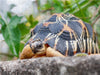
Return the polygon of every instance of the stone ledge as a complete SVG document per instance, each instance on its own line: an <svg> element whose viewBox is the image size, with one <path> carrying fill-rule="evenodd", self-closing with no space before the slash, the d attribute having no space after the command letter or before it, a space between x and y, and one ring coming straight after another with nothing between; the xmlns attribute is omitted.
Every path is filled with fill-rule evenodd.
<svg viewBox="0 0 100 75"><path fill-rule="evenodd" d="M50 57L38 58L28 59L22 60L6 61L1 61L0 64L0 75L99 75L100 73L100 55L91 55L91 56L75 57L76 56L72 57Z"/></svg>

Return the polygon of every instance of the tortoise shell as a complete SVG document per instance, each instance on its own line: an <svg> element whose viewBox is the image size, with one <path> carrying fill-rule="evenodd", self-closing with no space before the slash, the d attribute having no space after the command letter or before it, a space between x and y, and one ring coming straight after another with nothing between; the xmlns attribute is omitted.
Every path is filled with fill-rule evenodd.
<svg viewBox="0 0 100 75"><path fill-rule="evenodd" d="M67 14L53 14L49 19L44 22L40 23L37 25L36 26L32 31L31 34L31 38L34 40L39 39L45 42L52 48L53 48L58 51L62 54L66 56L67 55L71 56L75 54L76 53L86 53L90 54L99 53L96 37L91 26L88 24L84 22L80 19L74 16L75 15Z"/></svg>

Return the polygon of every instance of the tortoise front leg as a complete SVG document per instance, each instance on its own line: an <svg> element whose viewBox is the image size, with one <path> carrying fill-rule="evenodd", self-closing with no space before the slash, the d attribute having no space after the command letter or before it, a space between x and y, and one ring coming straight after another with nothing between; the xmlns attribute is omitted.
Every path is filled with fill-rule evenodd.
<svg viewBox="0 0 100 75"><path fill-rule="evenodd" d="M50 47L48 47L46 51L46 57L65 57L65 56L61 54L61 53Z"/></svg>
<svg viewBox="0 0 100 75"><path fill-rule="evenodd" d="M27 44L23 49L21 54L20 55L20 59L26 59L31 58L35 55L34 54L31 49L29 44Z"/></svg>

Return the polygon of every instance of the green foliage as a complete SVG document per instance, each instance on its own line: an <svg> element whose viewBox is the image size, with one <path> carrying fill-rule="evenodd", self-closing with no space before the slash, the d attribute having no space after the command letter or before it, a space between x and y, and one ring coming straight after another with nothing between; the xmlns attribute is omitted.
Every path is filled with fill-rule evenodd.
<svg viewBox="0 0 100 75"><path fill-rule="evenodd" d="M26 26L30 26L28 27L32 28L39 22L36 20L35 19L33 16L34 15L29 15L31 16L27 17L26 16L27 20Z"/></svg>
<svg viewBox="0 0 100 75"><path fill-rule="evenodd" d="M15 16L13 16L10 20L9 24L8 22L7 24L1 17L0 19L0 23L2 26L1 31L5 40L9 47L12 53L18 57L19 55L20 39L20 31L17 25L20 23L21 19L21 17Z"/></svg>
<svg viewBox="0 0 100 75"><path fill-rule="evenodd" d="M13 55L14 55L18 57L19 57L19 52L21 52L23 48L26 41L27 41L30 36L30 32L31 28L33 28L38 22L38 21L34 19L33 15L31 15L28 17L26 17L27 20L23 22L20 22L22 18L23 17L13 16L12 16L11 12L7 12L6 17L5 15L6 19L2 19L2 17L0 17L0 23L2 26L1 31L5 40L9 47ZM9 18L9 21L10 19L9 23L7 22ZM21 41L25 43L20 43Z"/></svg>
<svg viewBox="0 0 100 75"><path fill-rule="evenodd" d="M62 1L60 0L47 0L47 4L46 4L42 6L40 6L40 10L50 10L51 8L51 13L56 13L54 12L59 13L63 11L64 11L64 6Z"/></svg>
<svg viewBox="0 0 100 75"><path fill-rule="evenodd" d="M47 3L44 5L39 7L41 8L38 8L42 10L40 11L49 10L50 10L51 14L54 13L68 13L73 14L78 17L82 19L84 21L89 23L93 23L91 22L91 18L93 15L92 16L89 10L88 12L88 10L90 6L94 6L98 7L100 5L100 1L96 0L64 0L66 1L60 0L47 0Z"/></svg>

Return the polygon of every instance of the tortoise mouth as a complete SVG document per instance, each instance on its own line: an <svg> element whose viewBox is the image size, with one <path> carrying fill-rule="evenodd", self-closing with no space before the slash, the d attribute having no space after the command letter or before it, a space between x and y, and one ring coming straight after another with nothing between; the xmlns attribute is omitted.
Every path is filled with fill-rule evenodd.
<svg viewBox="0 0 100 75"><path fill-rule="evenodd" d="M34 49L30 47L33 53L36 54L40 54L45 53L45 47L37 48L39 49L35 48Z"/></svg>
<svg viewBox="0 0 100 75"><path fill-rule="evenodd" d="M44 54L45 52L45 50L40 50L35 53L33 54Z"/></svg>

